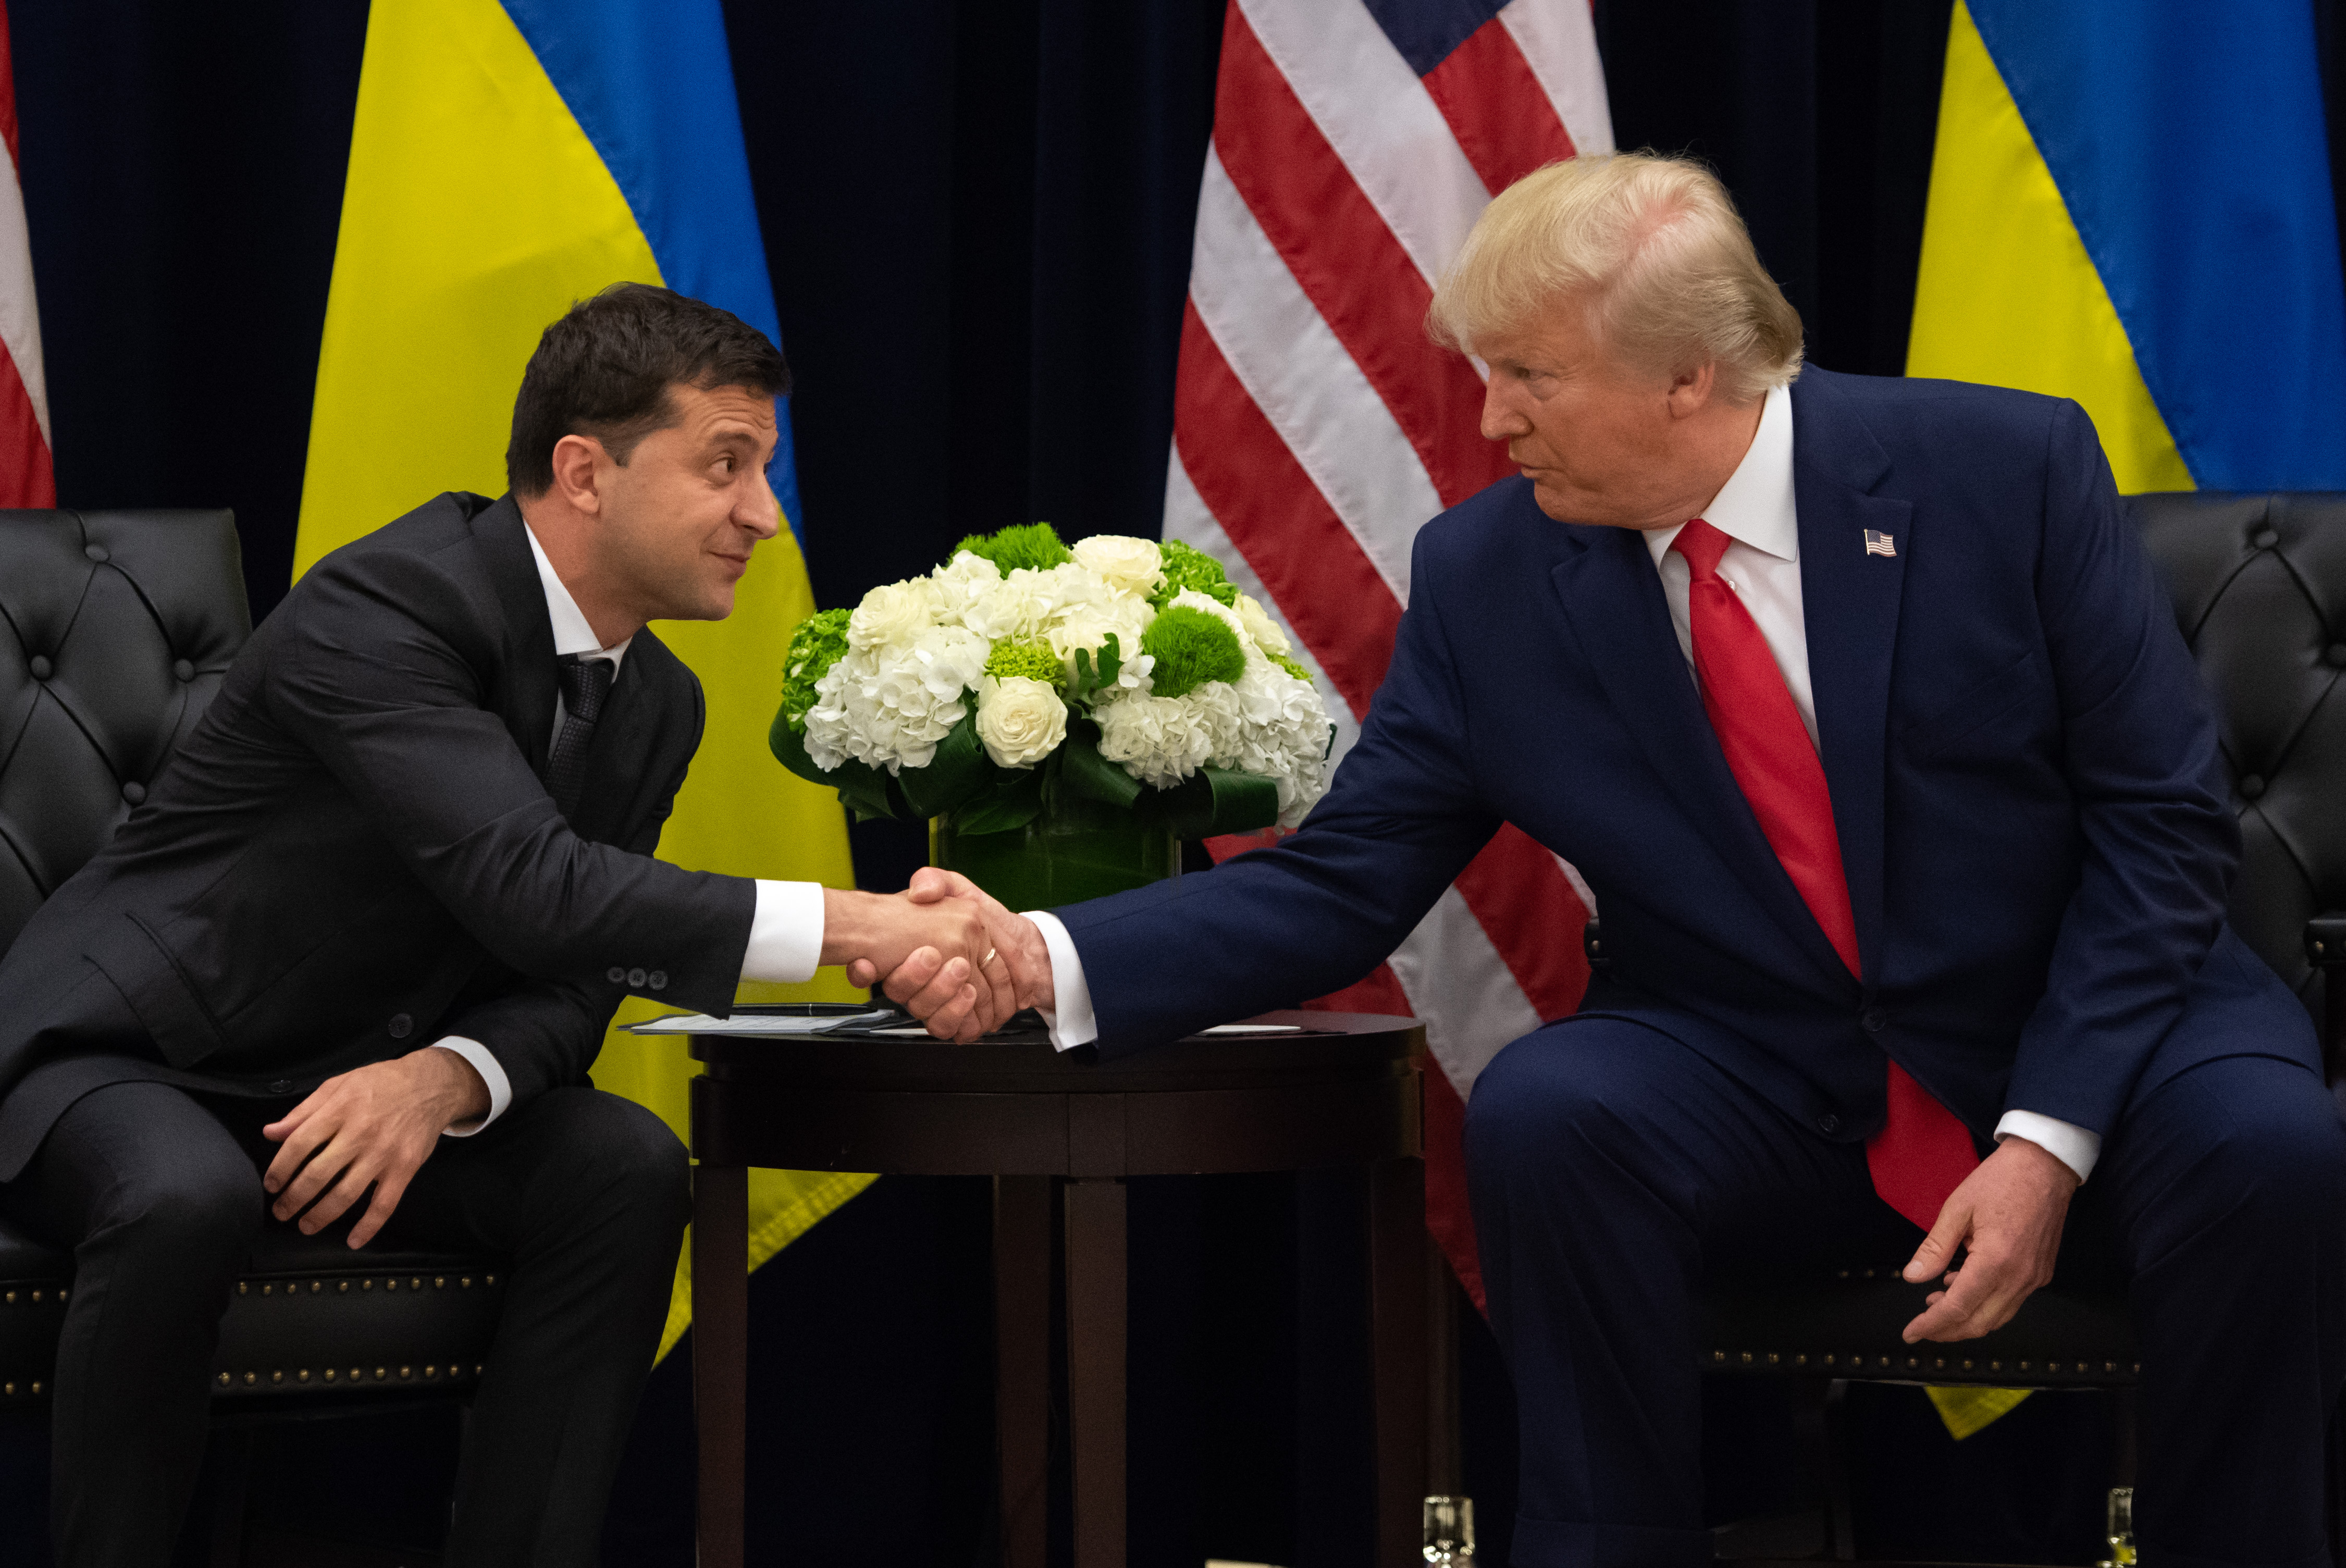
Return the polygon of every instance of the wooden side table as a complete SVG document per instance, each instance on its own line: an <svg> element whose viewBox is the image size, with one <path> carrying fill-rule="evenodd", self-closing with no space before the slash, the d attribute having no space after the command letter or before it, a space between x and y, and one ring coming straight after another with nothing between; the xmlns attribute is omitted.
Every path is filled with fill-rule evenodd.
<svg viewBox="0 0 2346 1568"><path fill-rule="evenodd" d="M1195 1037L1103 1064L1089 1047L1057 1054L1039 1034L953 1045L917 1035L693 1036L689 1050L708 1069L692 1086L694 1373L699 1460L699 1529L701 1568L742 1568L747 1357L747 1166L994 1176L999 1477L1005 1568L1044 1568L1046 1485L1053 1187L1062 1187L1076 1568L1121 1568L1125 1562L1127 1176L1282 1171L1345 1165L1371 1166L1371 1292L1379 1568L1422 1563L1420 1508L1426 1483L1426 1252L1417 1058L1423 1051L1423 1025L1402 1018L1295 1012L1250 1021L1309 1032Z"/></svg>

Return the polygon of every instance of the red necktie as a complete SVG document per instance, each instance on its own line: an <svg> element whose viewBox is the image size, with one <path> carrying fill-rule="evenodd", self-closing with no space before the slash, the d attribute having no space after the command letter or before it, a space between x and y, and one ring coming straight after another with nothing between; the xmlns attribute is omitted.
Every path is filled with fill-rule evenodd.
<svg viewBox="0 0 2346 1568"><path fill-rule="evenodd" d="M1728 764L1769 842L1826 936L1853 975L1861 973L1859 948L1824 770L1763 635L1736 593L1716 575L1729 538L1700 518L1688 521L1671 545L1690 567L1689 616L1693 650L1703 701ZM1926 1230L1949 1195L1978 1164L1968 1130L1892 1060L1887 1064L1887 1115L1883 1127L1866 1142L1868 1166L1877 1195Z"/></svg>

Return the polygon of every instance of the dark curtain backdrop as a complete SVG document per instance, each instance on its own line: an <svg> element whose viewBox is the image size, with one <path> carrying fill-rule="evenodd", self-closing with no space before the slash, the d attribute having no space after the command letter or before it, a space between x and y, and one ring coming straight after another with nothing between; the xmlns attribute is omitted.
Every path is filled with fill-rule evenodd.
<svg viewBox="0 0 2346 1568"><path fill-rule="evenodd" d="M1197 185L1210 120L1222 0L910 0L884 8L727 0L750 159L790 359L811 566L824 606L927 567L962 533L1043 516L1073 532L1155 531L1169 442L1172 376ZM15 0L13 21L24 168L64 504L233 506L256 614L283 595L365 23L363 0ZM1193 1567L1209 1553L1317 1568L1366 1561L1358 1191L1341 1176L1137 1183L1133 1381L1136 1564ZM984 1186L901 1177L852 1202L756 1277L752 1545L762 1561L979 1563L993 1548ZM1596 17L1620 145L1692 149L1719 168L1829 367L1896 374L1902 362L1951 0L1596 0ZM2107 1437L2101 1408L2086 1396L2042 1397L1957 1450L1910 1390L1863 1390L1871 1550L1981 1560L2027 1551L2094 1554L2094 1463ZM263 1449L261 1518L428 1547L454 1425L412 1417L299 1431ZM613 1563L689 1563L689 1411L681 1356L656 1373L610 1525ZM1487 1561L1503 1562L1514 1488L1509 1394L1487 1334L1472 1326L1466 1340L1470 1487L1483 1502ZM1776 1408L1729 1390L1719 1397L1711 1443L1722 1517L1786 1506ZM30 1553L44 1458L36 1420L0 1421L0 1559ZM888 824L857 830L859 879L894 888L923 853L918 831ZM2317 0L2326 79L2339 79L2339 0Z"/></svg>

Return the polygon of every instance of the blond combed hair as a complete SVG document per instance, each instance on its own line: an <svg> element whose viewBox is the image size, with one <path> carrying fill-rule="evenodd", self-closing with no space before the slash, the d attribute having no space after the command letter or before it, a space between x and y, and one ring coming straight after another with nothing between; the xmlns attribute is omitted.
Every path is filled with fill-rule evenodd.
<svg viewBox="0 0 2346 1568"><path fill-rule="evenodd" d="M1730 402L1744 403L1796 377L1803 356L1800 318L1761 264L1732 199L1715 174L1691 158L1640 152L1577 158L1543 167L1507 188L1485 209L1435 290L1427 318L1428 331L1441 343L1469 351L1477 340L1521 327L1562 300L1581 300L1592 336L1614 359L1637 370L1672 375L1714 363L1719 393Z"/></svg>

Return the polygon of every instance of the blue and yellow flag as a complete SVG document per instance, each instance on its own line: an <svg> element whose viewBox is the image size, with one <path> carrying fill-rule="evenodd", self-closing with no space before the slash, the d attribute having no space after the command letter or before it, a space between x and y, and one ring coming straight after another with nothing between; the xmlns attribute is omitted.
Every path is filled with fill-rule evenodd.
<svg viewBox="0 0 2346 1568"><path fill-rule="evenodd" d="M2306 0L2260 0L2213 8L2191 0L1968 0L1956 5L1950 36L1907 373L2012 386L2076 399L2094 419L2121 490L2346 488L2346 301L2327 155L2313 16Z"/></svg>
<svg viewBox="0 0 2346 1568"><path fill-rule="evenodd" d="M2346 281L2341 276L2310 8L2301 0L2259 0L2214 10L2192 0L1957 0L1951 27L1906 372L2072 397L2092 416L2120 490L2346 488ZM1931 1388L1929 1396L1957 1441L1990 1424L2026 1397L2019 1389Z"/></svg>
<svg viewBox="0 0 2346 1568"><path fill-rule="evenodd" d="M297 575L324 554L451 488L501 494L511 412L524 367L544 327L579 300L621 280L659 283L725 308L780 341L718 0L407 0L372 8L318 377L295 560ZM708 730L658 846L661 856L689 868L852 886L844 819L831 792L797 779L776 764L765 744L790 630L811 610L786 400L777 408L781 442L770 475L790 526L760 549L728 621L662 623L657 633L699 676L708 697ZM753 1268L869 1182L868 1176L753 1171L750 1257ZM594 1072L598 1085L645 1103L683 1134L691 1064L676 1041L613 1033ZM809 987L745 987L752 1000L853 1000L841 972L828 971ZM690 1320L687 1251L661 1349L664 1354ZM621 1023L658 1011L630 1000Z"/></svg>

